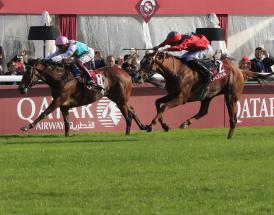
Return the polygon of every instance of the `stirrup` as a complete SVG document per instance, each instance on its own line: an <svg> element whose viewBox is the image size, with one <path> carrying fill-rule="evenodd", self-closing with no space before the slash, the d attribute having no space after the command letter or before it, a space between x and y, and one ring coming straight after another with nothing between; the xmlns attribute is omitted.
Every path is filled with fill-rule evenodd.
<svg viewBox="0 0 274 215"><path fill-rule="evenodd" d="M94 80L90 79L89 79L85 81L86 85L92 86L95 87L97 86L97 84Z"/></svg>

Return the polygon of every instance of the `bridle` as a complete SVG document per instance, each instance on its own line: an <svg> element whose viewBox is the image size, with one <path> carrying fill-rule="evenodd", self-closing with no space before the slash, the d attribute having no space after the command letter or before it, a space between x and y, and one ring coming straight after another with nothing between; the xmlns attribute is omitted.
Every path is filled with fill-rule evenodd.
<svg viewBox="0 0 274 215"><path fill-rule="evenodd" d="M31 80L25 88L29 88L35 85L40 81L38 80L41 80L46 83L48 84L45 78L44 79L44 74L47 72L49 67L47 66L42 70L38 69L34 64L34 66L28 65L26 65L26 69L29 70L30 70L30 78ZM36 75L37 79L36 81L33 81L33 79Z"/></svg>
<svg viewBox="0 0 274 215"><path fill-rule="evenodd" d="M163 70L162 67L164 66L162 66L164 62L166 57L166 53L162 52L156 52L153 56L149 56L145 59L150 62L146 63L149 64L145 69L146 70L146 74L148 79L152 77L157 71L158 70L162 71ZM176 65L175 63L174 56L172 56L173 60L173 69L176 69ZM158 56L163 54L164 55L161 60L162 61L157 60L157 57L160 57ZM153 66L155 66L155 69L153 69ZM148 59L149 57L149 61Z"/></svg>

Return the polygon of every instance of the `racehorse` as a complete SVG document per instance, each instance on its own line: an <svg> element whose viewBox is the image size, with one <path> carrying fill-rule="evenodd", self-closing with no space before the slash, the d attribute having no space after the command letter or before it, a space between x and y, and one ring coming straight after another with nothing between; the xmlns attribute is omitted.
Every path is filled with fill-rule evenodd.
<svg viewBox="0 0 274 215"><path fill-rule="evenodd" d="M203 88L204 84L204 77L198 70L177 58L165 52L154 51L153 53L147 53L141 61L139 72L145 81L149 82L149 78L156 73L160 74L165 78L167 95L156 100L155 103L157 113L149 125L145 126L147 131L151 131L153 125L155 125L158 120L165 131L169 131L169 126L164 122L162 114L168 109L187 103L187 102L200 101L201 104L199 112L181 124L179 128L186 128L196 120L206 115L212 98L221 94L224 94L226 104L229 116L230 127L229 132L227 137L228 139L232 138L237 121L236 114L236 104L242 94L244 86L244 81L247 77L251 77L264 80L268 79L268 75L264 75L248 71L243 71L233 64L232 59L225 57L219 62L220 64L221 73L213 77L220 77L212 80L206 88Z"/></svg>
<svg viewBox="0 0 274 215"><path fill-rule="evenodd" d="M117 67L106 67L96 70L96 73L100 74L104 82L104 90L100 89L87 88L84 83L77 81L67 67L58 66L54 63L48 63L38 59L33 59L26 63L26 69L19 87L19 91L23 94L27 93L28 89L34 85L40 80L43 81L51 87L53 100L44 112L39 115L33 122L26 126L21 128L22 131L26 131L32 128L41 120L60 106L60 109L64 120L65 130L65 136L69 136L69 129L68 112L70 108L89 104L94 102L106 95L111 100L116 103L126 121L126 135L130 134L132 120L133 118L140 129L144 128L134 111L132 107L127 104L132 90L132 86L131 77L123 70Z"/></svg>

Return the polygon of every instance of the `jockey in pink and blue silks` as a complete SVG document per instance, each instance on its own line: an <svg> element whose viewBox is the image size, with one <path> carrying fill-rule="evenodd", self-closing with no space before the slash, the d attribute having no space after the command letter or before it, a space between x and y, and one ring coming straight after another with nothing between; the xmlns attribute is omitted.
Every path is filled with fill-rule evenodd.
<svg viewBox="0 0 274 215"><path fill-rule="evenodd" d="M84 66L84 63L86 63L90 61L93 62L92 67L92 69L95 69L94 60L95 51L87 45L81 42L73 40L68 40L68 38L64 36L60 36L55 40L55 44L57 47L57 51L45 58L48 60L51 60L55 62L60 62L63 60L71 58L74 60L71 64L71 68L74 75L77 79L80 79L82 71L85 75L88 78L87 83L91 84L95 84L96 83L89 74L89 73L88 69Z"/></svg>

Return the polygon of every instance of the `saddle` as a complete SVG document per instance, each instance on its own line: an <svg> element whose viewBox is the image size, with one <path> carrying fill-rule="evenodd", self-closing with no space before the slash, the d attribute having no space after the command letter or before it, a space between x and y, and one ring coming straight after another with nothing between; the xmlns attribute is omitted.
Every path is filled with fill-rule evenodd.
<svg viewBox="0 0 274 215"><path fill-rule="evenodd" d="M195 63L189 62L183 62L188 64L190 63L190 65L193 69L193 66L197 71L199 73L204 77L208 77L210 72L211 74L211 82L217 80L224 78L227 74L226 70L224 69L223 64L221 60L211 60L205 59L207 60L196 60L194 61ZM207 71L209 72L206 72Z"/></svg>

